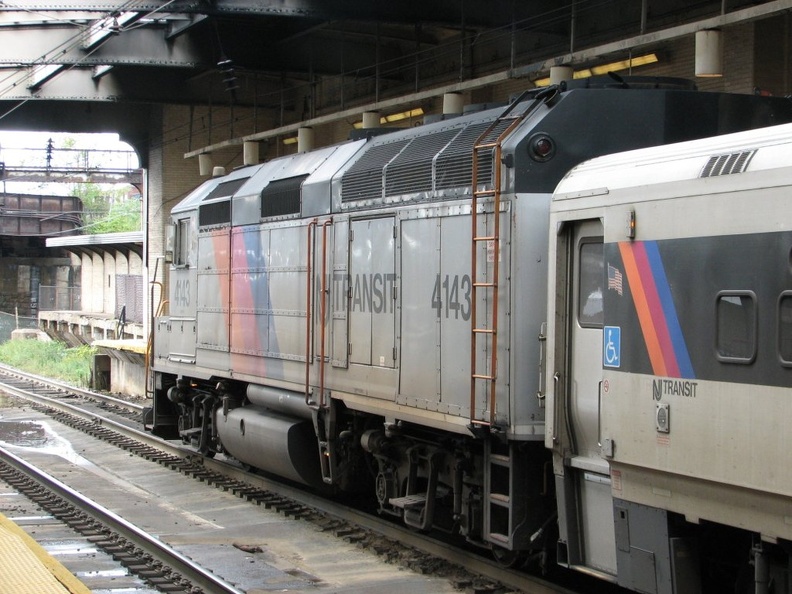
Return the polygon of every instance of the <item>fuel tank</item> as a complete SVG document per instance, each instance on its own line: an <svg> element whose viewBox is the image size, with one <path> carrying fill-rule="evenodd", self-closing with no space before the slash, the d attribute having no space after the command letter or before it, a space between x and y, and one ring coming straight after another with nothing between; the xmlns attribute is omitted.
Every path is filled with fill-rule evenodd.
<svg viewBox="0 0 792 594"><path fill-rule="evenodd" d="M299 483L318 488L323 486L319 461L318 445L312 422L308 420L289 417L258 406L253 405L232 409L225 416L220 408L217 413L216 424L218 435L226 452L241 462Z"/></svg>

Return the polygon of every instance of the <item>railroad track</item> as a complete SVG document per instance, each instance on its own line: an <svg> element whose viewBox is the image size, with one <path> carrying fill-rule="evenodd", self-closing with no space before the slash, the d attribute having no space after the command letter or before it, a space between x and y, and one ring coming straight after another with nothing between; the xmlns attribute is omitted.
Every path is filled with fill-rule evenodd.
<svg viewBox="0 0 792 594"><path fill-rule="evenodd" d="M130 572L158 590L172 593L195 594L202 592L210 594L245 594L240 590L213 574L150 534L131 524L116 514L77 492L30 463L16 456L6 449L0 447L0 478L10 485L19 493L34 501L37 505L87 538L95 546L110 555Z"/></svg>
<svg viewBox="0 0 792 594"><path fill-rule="evenodd" d="M453 580L458 587L472 589L477 592L519 591L534 594L575 594L580 591L607 591L608 585L592 584L561 586L527 573L503 567L496 562L471 552L452 547L447 543L331 500L247 471L235 464L218 459L203 458L186 446L162 440L140 429L144 406L79 389L0 365L0 390L32 402L42 411L62 423L96 437L141 457L233 494L253 504L276 510L286 516L314 523L322 530L391 558L403 556L406 566L421 573L431 572L456 576ZM399 549L419 551L419 555L394 552ZM226 592L209 588L208 592ZM440 561L449 565L442 568Z"/></svg>

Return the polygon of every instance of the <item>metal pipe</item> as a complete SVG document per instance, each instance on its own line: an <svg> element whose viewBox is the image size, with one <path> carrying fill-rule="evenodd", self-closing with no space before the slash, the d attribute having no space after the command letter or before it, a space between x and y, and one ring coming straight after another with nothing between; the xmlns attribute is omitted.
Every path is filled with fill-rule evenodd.
<svg viewBox="0 0 792 594"><path fill-rule="evenodd" d="M466 33L465 10L465 0L460 1L461 20L460 43L460 62L459 81L464 80L465 56L465 43Z"/></svg>
<svg viewBox="0 0 792 594"><path fill-rule="evenodd" d="M286 416L298 418L306 420L312 420L312 414L311 409L306 405L300 393L278 388L256 384L248 384L245 392L248 399L252 405L273 411Z"/></svg>
<svg viewBox="0 0 792 594"><path fill-rule="evenodd" d="M755 577L754 575L755 585L755 594L769 594L770 570L767 556L764 552L762 543L758 542L753 546L754 565Z"/></svg>
<svg viewBox="0 0 792 594"><path fill-rule="evenodd" d="M647 23L648 5L648 0L642 0L641 9L641 16L640 33L643 34L646 32Z"/></svg>
<svg viewBox="0 0 792 594"><path fill-rule="evenodd" d="M375 63L375 103L379 102L380 94L380 73L381 47L380 26L379 21L376 24L376 28Z"/></svg>
<svg viewBox="0 0 792 594"><path fill-rule="evenodd" d="M576 3L574 0L571 5L570 26L570 53L574 53L575 42L576 26Z"/></svg>
<svg viewBox="0 0 792 594"><path fill-rule="evenodd" d="M514 70L516 59L516 21L515 4L515 0L512 0L512 17L510 37L510 65L509 70L510 72Z"/></svg>

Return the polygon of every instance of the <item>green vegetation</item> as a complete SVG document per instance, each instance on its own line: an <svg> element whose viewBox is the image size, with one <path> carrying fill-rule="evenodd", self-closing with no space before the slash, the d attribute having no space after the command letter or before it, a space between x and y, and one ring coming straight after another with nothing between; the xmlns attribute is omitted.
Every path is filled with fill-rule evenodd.
<svg viewBox="0 0 792 594"><path fill-rule="evenodd" d="M141 227L141 200L135 196L129 196L127 188L114 188L108 189L98 184L87 183L74 185L71 191L71 195L80 198L83 204L83 234L99 234L120 232L139 231Z"/></svg>
<svg viewBox="0 0 792 594"><path fill-rule="evenodd" d="M71 348L61 342L47 342L36 340L12 340L0 344L0 362L31 373L60 380L79 387L88 387L91 376L91 367L95 348L87 345Z"/></svg>

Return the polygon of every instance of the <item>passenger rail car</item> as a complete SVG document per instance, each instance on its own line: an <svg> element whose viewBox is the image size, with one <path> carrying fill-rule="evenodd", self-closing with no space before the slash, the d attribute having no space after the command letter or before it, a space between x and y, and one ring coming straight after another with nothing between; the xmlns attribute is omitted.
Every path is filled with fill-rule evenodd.
<svg viewBox="0 0 792 594"><path fill-rule="evenodd" d="M792 593L789 571L792 566L792 434L788 429L792 364L792 125L783 126L603 157L576 167L557 187L551 208L550 285L546 446L553 451L560 519L560 561L613 576L625 587L648 593L711 592Z"/></svg>
<svg viewBox="0 0 792 594"><path fill-rule="evenodd" d="M504 107L483 110L423 126L280 158L205 182L172 210L167 314L155 319L152 367L154 372L153 431L192 443L206 456L221 452L251 466L321 489L370 492L381 513L395 516L418 530L447 530L508 559L552 544L557 515L550 450L545 447L546 392L543 372L548 263L548 218L553 189L574 165L598 155L792 121L792 104L781 99L696 92L688 83L672 80L608 80L530 91Z"/></svg>

